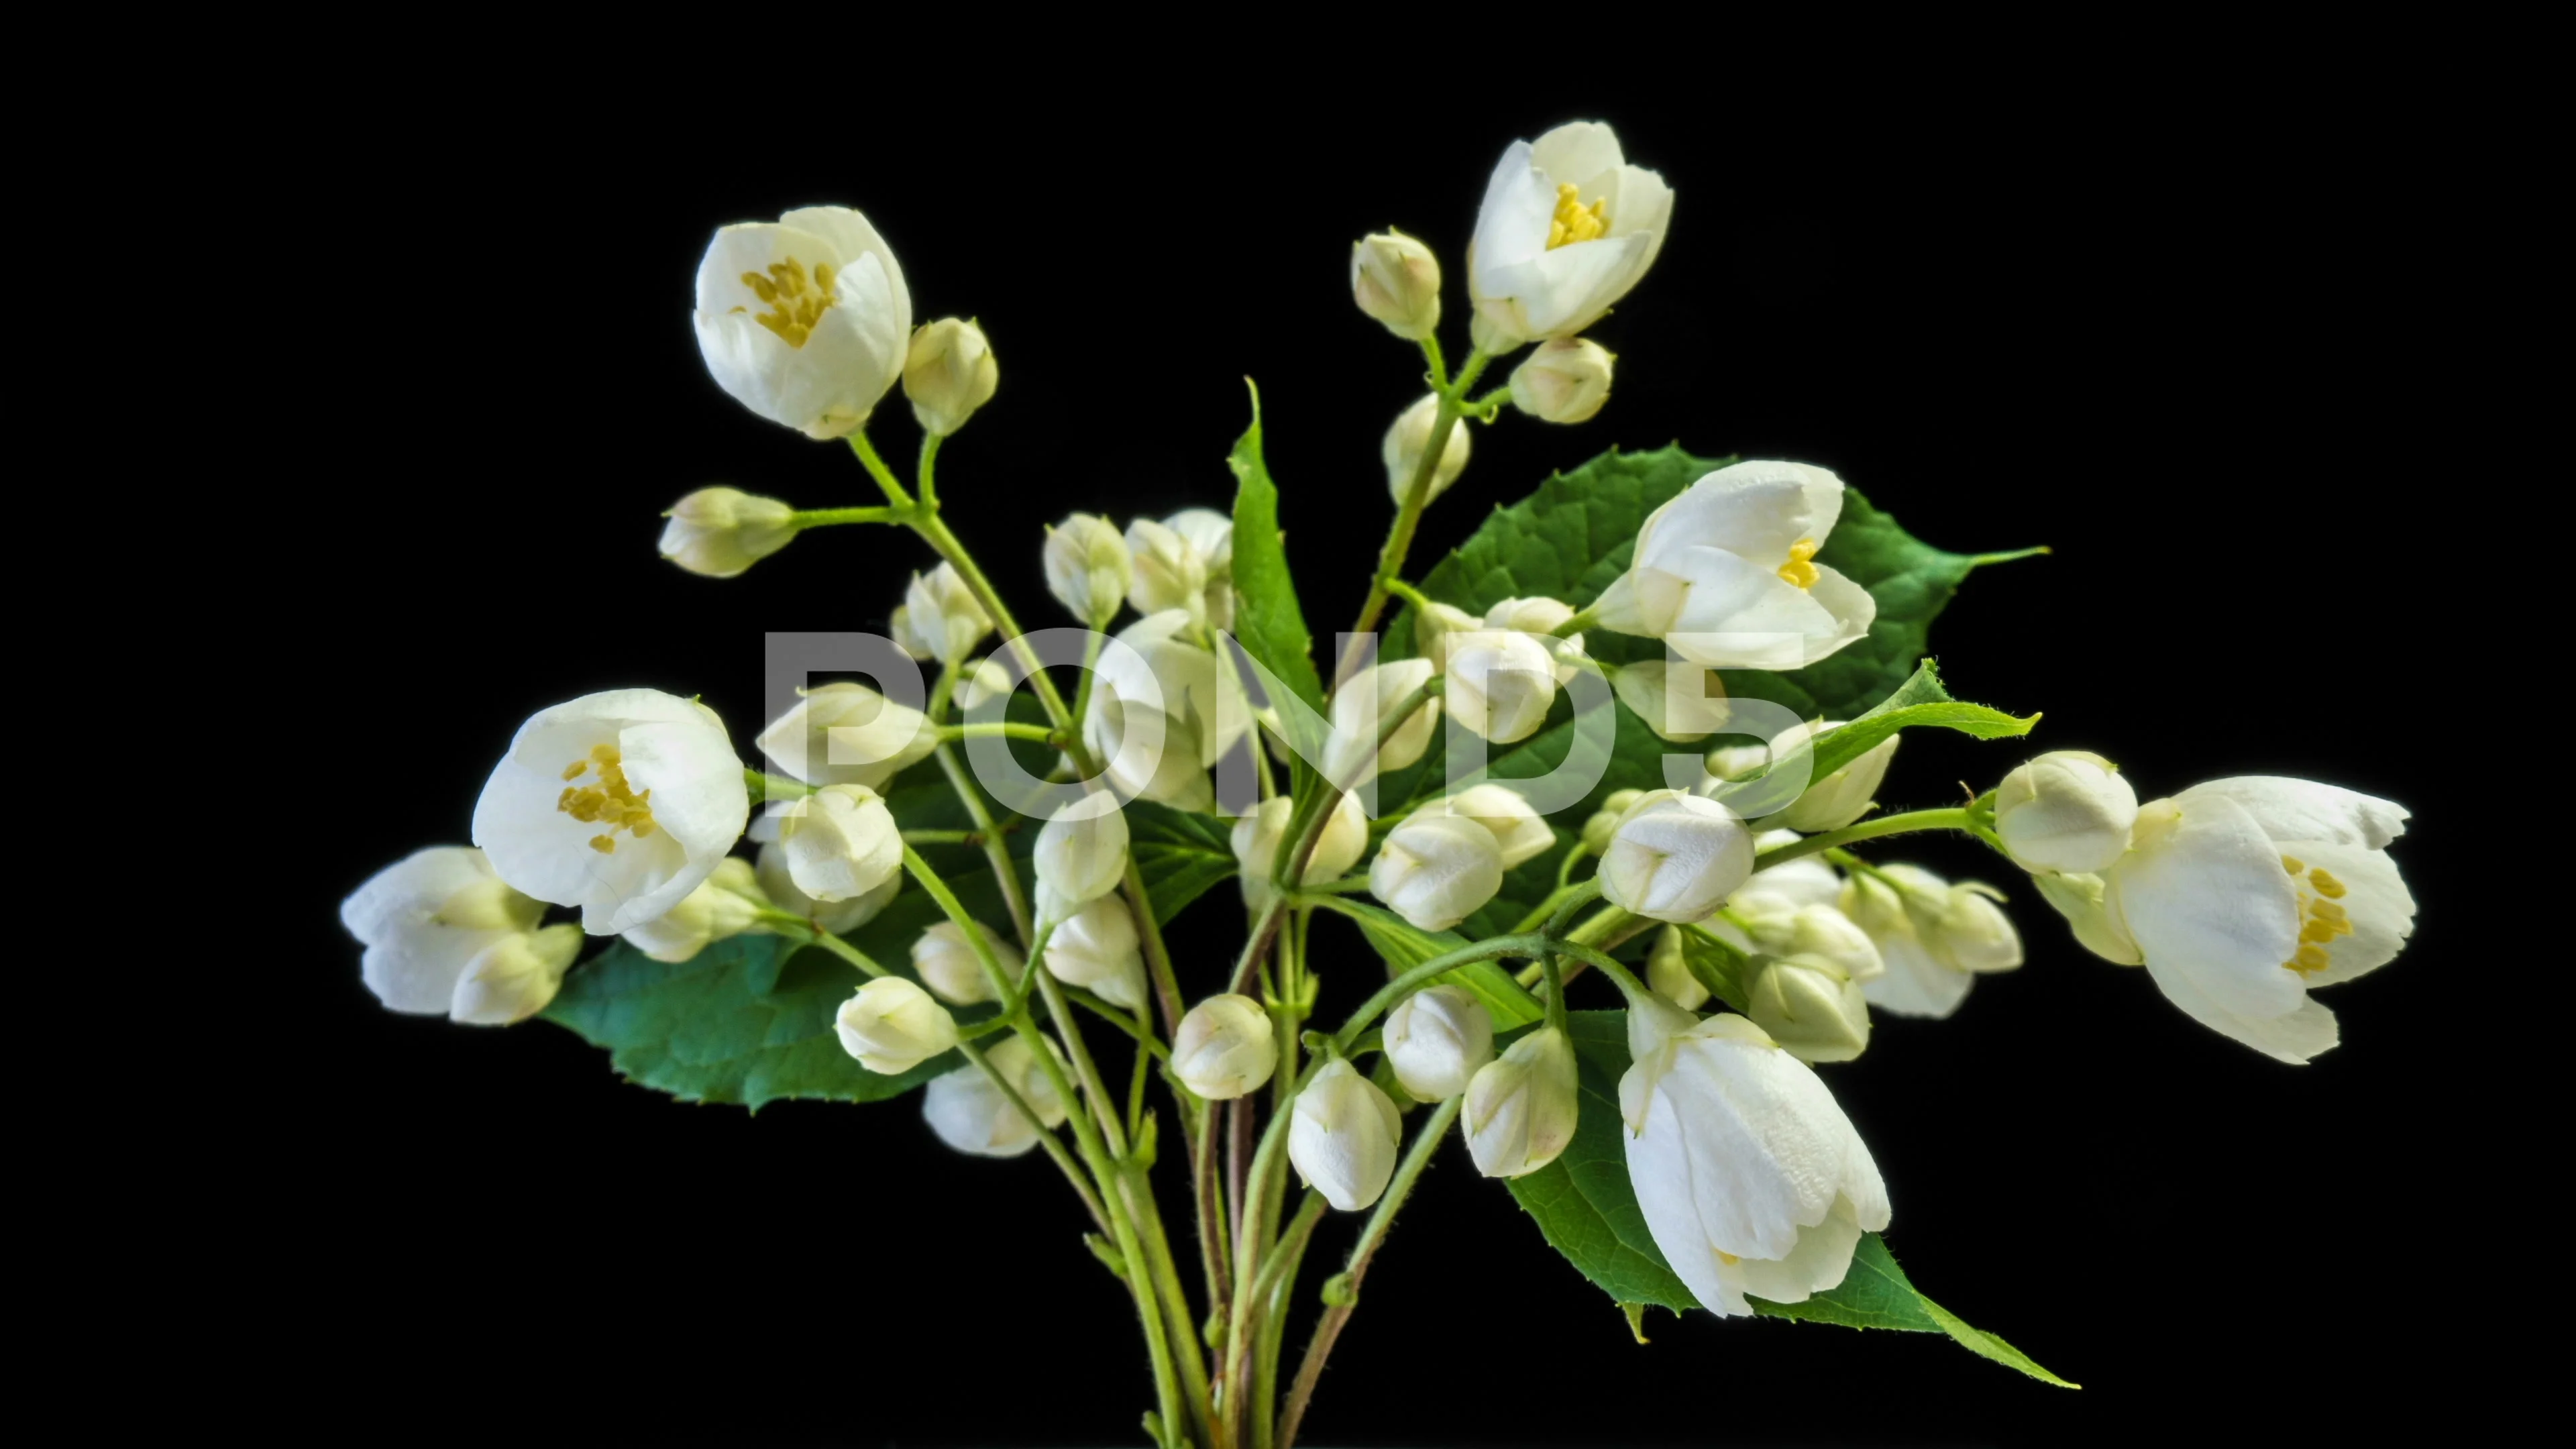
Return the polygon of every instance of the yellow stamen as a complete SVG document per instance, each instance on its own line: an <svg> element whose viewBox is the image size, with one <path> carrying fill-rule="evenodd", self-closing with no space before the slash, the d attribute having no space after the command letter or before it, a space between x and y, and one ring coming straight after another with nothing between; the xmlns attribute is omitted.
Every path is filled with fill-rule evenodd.
<svg viewBox="0 0 2576 1449"><path fill-rule="evenodd" d="M612 836L603 834L591 838L588 843L593 850L605 854L615 853L616 843Z"/></svg>
<svg viewBox="0 0 2576 1449"><path fill-rule="evenodd" d="M608 832L589 839L591 848L605 854L615 851L615 835L622 830L641 840L657 829L650 807L651 790L633 791L622 769L622 753L613 743L593 747L586 761L576 760L562 775L567 781L581 775L594 762L599 769L598 783L587 786L566 786L558 796L557 810L582 823L606 826Z"/></svg>
<svg viewBox="0 0 2576 1449"><path fill-rule="evenodd" d="M1820 570L1810 561L1820 548L1818 541L1812 538L1803 538L1791 546L1787 561L1777 570L1778 576L1802 590L1811 589L1820 577Z"/></svg>
<svg viewBox="0 0 2576 1449"><path fill-rule="evenodd" d="M2332 962L2328 954L2321 946L2313 944L2302 944L2291 961L2284 963L2287 968L2302 974L2312 974L2326 969Z"/></svg>
<svg viewBox="0 0 2576 1449"><path fill-rule="evenodd" d="M802 348L825 311L837 303L835 267L827 263L817 264L810 279L801 262L792 256L770 266L766 276L751 272L741 273L741 280L769 310L754 314L753 319L793 347Z"/></svg>
<svg viewBox="0 0 2576 1449"><path fill-rule="evenodd" d="M2310 908L2313 915L2320 919L2336 922L2343 922L2347 920L2348 914L2346 908L2330 900L2319 900L2312 903Z"/></svg>
<svg viewBox="0 0 2576 1449"><path fill-rule="evenodd" d="M588 765L586 761L577 760L567 766L562 773L561 778L567 781L575 779L587 771Z"/></svg>
<svg viewBox="0 0 2576 1449"><path fill-rule="evenodd" d="M1573 183L1558 186L1558 201L1550 222L1547 250L1563 246L1599 238L1607 233L1606 198L1596 198L1587 209L1581 202L1578 189Z"/></svg>
<svg viewBox="0 0 2576 1449"><path fill-rule="evenodd" d="M1741 1261L1739 1257L1719 1249L1717 1256L1721 1262L1729 1266L1735 1266Z"/></svg>
<svg viewBox="0 0 2576 1449"><path fill-rule="evenodd" d="M2309 881L2318 894L2329 899L2341 899L2347 892L2347 887L2335 877L2322 868L2310 872Z"/></svg>
<svg viewBox="0 0 2576 1449"><path fill-rule="evenodd" d="M2303 862L2293 857L2284 854L2281 858L2284 869L2287 873L2295 877L2304 873L2306 868Z"/></svg>

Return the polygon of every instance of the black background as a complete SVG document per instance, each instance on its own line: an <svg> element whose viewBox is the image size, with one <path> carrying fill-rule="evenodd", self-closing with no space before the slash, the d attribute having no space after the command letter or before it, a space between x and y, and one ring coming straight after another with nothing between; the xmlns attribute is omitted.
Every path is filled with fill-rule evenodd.
<svg viewBox="0 0 2576 1449"><path fill-rule="evenodd" d="M297 449L316 543L292 597L243 597L278 626L276 718L342 718L306 743L337 762L333 819L298 831L299 892L275 968L292 990L242 1094L182 1104L225 1144L243 1225L218 1251L286 1336L257 1354L257 1401L285 1416L326 1381L371 1425L546 1427L586 1440L842 1443L1128 1443L1151 1393L1123 1294L1077 1244L1078 1218L1045 1162L957 1159L901 1104L693 1108L618 1083L595 1050L548 1024L494 1032L384 1014L362 988L333 904L375 869L420 845L463 840L481 779L524 715L582 692L637 683L706 696L749 748L765 629L878 627L926 551L890 530L818 533L729 584L688 577L652 556L661 507L715 480L816 507L877 501L849 455L750 416L706 380L687 320L691 274L712 228L818 200L861 206L901 256L919 317L978 316L1001 359L1001 393L942 455L949 517L1030 624L1058 622L1037 573L1037 526L1077 507L1128 518L1231 497L1223 458L1259 379L1292 563L1319 633L1355 611L1388 512L1377 438L1418 387L1418 359L1349 306L1347 244L1390 223L1427 239L1449 267L1452 356L1464 351L1463 246L1500 147L1567 118L1602 117L1679 191L1671 239L1652 275L1594 334L1620 355L1616 395L1593 423L1554 429L1508 414L1425 524L1412 574L1542 477L1619 441L1829 465L1929 541L1966 552L2050 543L2055 555L1979 573L1932 633L1955 691L2046 719L2032 746L2100 749L2153 795L2235 772L2297 773L2397 798L2416 813L2397 855L2423 904L2414 945L2387 972L2330 993L2347 1044L2300 1070L2192 1024L2142 976L2084 955L2032 895L2014 901L2031 957L1941 1024L1883 1018L1867 1058L1826 1072L1891 1183L1894 1246L1921 1287L2087 1388L2051 1390L1928 1337L1655 1315L1645 1348L1501 1191L1445 1151L1393 1236L1308 1422L1313 1444L2058 1442L2314 1435L2489 1396L2462 1368L2484 1353L2474 1299L2522 1281L2513 1174L2476 1144L2468 1051L2495 1026L2458 889L2475 829L2426 735L2456 702L2408 692L2456 551L2488 546L2497 520L2458 518L2439 459L2457 460L2460 260L2436 244L2469 204L2429 142L2357 82L2211 70L2111 85L1997 74L1881 92L1787 65L1651 108L1611 84L1489 94L1441 108L1201 86L1011 90L958 74L856 111L551 105L533 75L369 122L382 176L346 219L351 243L399 229L404 264L346 274L347 300L400 320L399 341L320 380L347 396ZM2020 748L1910 737L1882 802L1935 804L2000 777ZM1232 952L1230 911L1213 895L1175 933L1186 989L1208 990ZM1355 936L1319 943L1329 1013L1378 971ZM901 460L916 434L898 395L871 430ZM1926 863L1994 875L1973 853L1925 846Z"/></svg>

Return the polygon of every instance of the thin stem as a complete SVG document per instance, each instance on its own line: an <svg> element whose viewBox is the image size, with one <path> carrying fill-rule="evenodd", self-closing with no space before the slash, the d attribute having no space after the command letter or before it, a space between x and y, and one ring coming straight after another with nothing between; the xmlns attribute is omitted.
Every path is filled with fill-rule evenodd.
<svg viewBox="0 0 2576 1449"><path fill-rule="evenodd" d="M1277 1365L1284 1334L1289 1298L1314 1228L1328 1205L1320 1193L1310 1189L1286 1227L1255 1291L1262 1313L1254 1356L1254 1382L1249 1400L1255 1449L1271 1449L1276 1425L1270 1407L1275 1402Z"/></svg>
<svg viewBox="0 0 2576 1449"><path fill-rule="evenodd" d="M1942 829L1969 831L1969 811L1964 806L1908 812L1865 821L1834 831L1816 834L1760 852L1754 861L1756 871L1788 861L1863 840L1907 832Z"/></svg>
<svg viewBox="0 0 2576 1449"><path fill-rule="evenodd" d="M920 503L923 508L934 511L939 507L935 486L934 464L936 456L944 440L941 434L925 432L921 443L916 472Z"/></svg>
<svg viewBox="0 0 2576 1449"><path fill-rule="evenodd" d="M1051 744L1059 744L1060 732L1053 727L1017 722L991 722L936 726L938 739L945 741L979 738L1013 738L1034 740Z"/></svg>
<svg viewBox="0 0 2576 1449"><path fill-rule="evenodd" d="M1568 904L1578 905L1598 894L1599 886L1596 878L1571 886L1563 883L1561 870L1559 885L1512 928L1515 933L1537 930ZM1582 849L1578 845L1569 857Z"/></svg>
<svg viewBox="0 0 2576 1449"><path fill-rule="evenodd" d="M984 1053L970 1043L961 1041L957 1050L992 1082L1020 1112L1076 1193L1098 1229L1105 1234L1111 1233L1109 1218L1068 1150L1011 1082L991 1066Z"/></svg>
<svg viewBox="0 0 2576 1449"><path fill-rule="evenodd" d="M1427 610L1432 602L1416 588L1399 579L1390 579L1385 583L1390 593L1418 610Z"/></svg>
<svg viewBox="0 0 2576 1449"><path fill-rule="evenodd" d="M910 514L917 505L876 451L862 430L848 434L847 441L863 466L885 494L895 511Z"/></svg>
<svg viewBox="0 0 2576 1449"><path fill-rule="evenodd" d="M1366 645L1391 594L1390 582L1399 576L1429 498L1431 483L1452 431L1463 413L1459 399L1492 358L1480 347L1471 352L1452 383L1434 389L1440 401L1424 451L1399 506L1366 601L1351 631L1352 637L1335 671L1335 689L1356 670Z"/></svg>
<svg viewBox="0 0 2576 1449"><path fill-rule="evenodd" d="M1052 679L1045 673L1041 661L989 581L960 542L937 515L924 512L910 519L911 526L955 571L1022 664L1031 686L1054 725L1071 735L1064 748L1086 776L1097 772L1078 733L1077 722Z"/></svg>
<svg viewBox="0 0 2576 1449"><path fill-rule="evenodd" d="M903 841L915 844L980 844L983 838L979 831L934 829L903 829L900 834Z"/></svg>
<svg viewBox="0 0 2576 1449"><path fill-rule="evenodd" d="M2015 550L1971 556L1968 561L1971 569L1984 566L2008 562L2030 557L2049 555L2054 551L2051 547L2042 545Z"/></svg>
<svg viewBox="0 0 2576 1449"><path fill-rule="evenodd" d="M1203 1104L1199 1124L1191 1139L1193 1196L1198 1222L1202 1263L1211 1307L1227 1303L1230 1293L1230 1259L1224 1247L1225 1209L1218 1180L1219 1137L1214 1114L1215 1104Z"/></svg>
<svg viewBox="0 0 2576 1449"><path fill-rule="evenodd" d="M744 772L746 786L751 804L758 805L767 801L803 798L814 793L814 788L791 778L746 768Z"/></svg>
<svg viewBox="0 0 2576 1449"><path fill-rule="evenodd" d="M1400 1209L1463 1107L1464 1094L1443 1101L1418 1133L1352 1251L1343 1274L1342 1302L1329 1306L1313 1333L1280 1418L1275 1440L1276 1449L1291 1449L1325 1362L1356 1306L1359 1286Z"/></svg>
<svg viewBox="0 0 2576 1449"><path fill-rule="evenodd" d="M815 510L798 510L792 517L792 525L799 530L846 524L883 524L900 522L899 512L895 508L883 506L861 506Z"/></svg>
<svg viewBox="0 0 2576 1449"><path fill-rule="evenodd" d="M1435 335L1427 335L1420 340L1420 345L1427 367L1427 380L1434 391L1448 390L1449 385L1442 351Z"/></svg>
<svg viewBox="0 0 2576 1449"><path fill-rule="evenodd" d="M1563 1032L1569 1027L1566 1015L1564 978L1555 953L1549 953L1540 958L1540 966L1544 976L1546 988L1546 1026Z"/></svg>
<svg viewBox="0 0 2576 1449"><path fill-rule="evenodd" d="M1553 638L1569 638L1597 625L1600 617L1597 606L1580 610L1550 632Z"/></svg>
<svg viewBox="0 0 2576 1449"><path fill-rule="evenodd" d="M1176 1034L1178 1022L1183 1010L1176 976L1169 953L1154 913L1150 894L1134 861L1132 851L1122 888L1137 928L1165 1033Z"/></svg>
<svg viewBox="0 0 2576 1449"><path fill-rule="evenodd" d="M1363 1030L1407 993L1460 966L1477 961L1510 956L1537 957L1561 944L1540 935L1507 935L1484 940L1431 959L1402 972L1362 1003L1336 1035L1339 1052L1347 1056ZM1318 902L1329 909L1339 904L1335 899Z"/></svg>
<svg viewBox="0 0 2576 1449"><path fill-rule="evenodd" d="M972 821L1014 927L1025 952L1035 946L1032 918L1006 839L954 749L943 743L934 751L941 768ZM1028 961L1034 965L1034 951Z"/></svg>
<svg viewBox="0 0 2576 1449"><path fill-rule="evenodd" d="M1114 1027L1141 1047L1139 1058L1150 1061L1169 1061L1169 1049L1152 1032L1150 1021L1140 1013L1132 1014L1090 992L1064 987L1066 999Z"/></svg>

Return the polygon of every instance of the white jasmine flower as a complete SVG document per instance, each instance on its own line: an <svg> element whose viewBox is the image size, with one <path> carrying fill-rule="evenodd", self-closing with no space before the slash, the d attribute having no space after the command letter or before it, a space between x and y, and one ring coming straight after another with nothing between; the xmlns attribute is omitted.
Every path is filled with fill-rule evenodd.
<svg viewBox="0 0 2576 1449"><path fill-rule="evenodd" d="M917 984L899 977L881 977L868 981L836 1012L835 1029L843 1049L869 1071L884 1075L899 1075L955 1047L960 1037L951 1014Z"/></svg>
<svg viewBox="0 0 2576 1449"><path fill-rule="evenodd" d="M459 983L479 955L501 942L533 932L543 915L544 904L506 885L482 851L460 846L421 849L372 876L341 903L341 922L363 946L362 981L389 1010L414 1014L451 1014Z"/></svg>
<svg viewBox="0 0 2576 1449"><path fill-rule="evenodd" d="M1724 806L1674 789L1647 791L1621 816L1597 870L1605 900L1638 915L1680 925L1707 919L1751 874L1755 851L1751 832Z"/></svg>
<svg viewBox="0 0 2576 1449"><path fill-rule="evenodd" d="M1797 463L1755 461L1715 470L1657 509L1641 527L1630 568L1594 604L1603 628L1663 639L1674 653L1709 668L1795 669L1827 657L1868 633L1877 605L1867 590L1830 567L1812 561L1828 540L1841 511L1844 486L1835 473Z"/></svg>
<svg viewBox="0 0 2576 1449"><path fill-rule="evenodd" d="M703 259L696 280L694 322L703 357L718 386L754 413L822 440L842 436L860 427L903 372L912 326L910 297L895 257L859 211L821 205L789 211L776 223L747 223L720 228Z"/></svg>
<svg viewBox="0 0 2576 1449"><path fill-rule="evenodd" d="M741 838L750 808L743 768L718 717L704 706L652 689L627 689L589 695L543 710L523 724L477 800L472 836L503 880L536 899L583 909L583 929L594 935L616 934L661 915L698 886Z"/></svg>
<svg viewBox="0 0 2576 1449"><path fill-rule="evenodd" d="M1867 1049L1870 1027L1868 1004L1860 983L1837 961L1817 953L1759 957L1748 988L1745 1015L1783 1050L1808 1064L1850 1061Z"/></svg>
<svg viewBox="0 0 2576 1449"><path fill-rule="evenodd" d="M1235 1099L1258 1089L1268 1081L1277 1067L1278 1049L1272 1022L1260 1003L1240 994L1223 994L1199 1002L1184 1014L1174 1034L1171 1063L1174 1074L1195 1094L1210 1101Z"/></svg>
<svg viewBox="0 0 2576 1449"><path fill-rule="evenodd" d="M1344 1212L1363 1210L1378 1201L1393 1175L1399 1148L1400 1118L1396 1106L1386 1093L1352 1067L1348 1060L1336 1057L1320 1068L1294 1098L1288 1136L1288 1153L1302 1180L1319 1192L1333 1208Z"/></svg>
<svg viewBox="0 0 2576 1449"><path fill-rule="evenodd" d="M1389 1012L1382 1027L1385 1052L1399 1083L1416 1101L1442 1102L1465 1091L1474 1075L1494 1058L1492 1017L1470 992L1454 986L1431 986L1406 997Z"/></svg>
<svg viewBox="0 0 2576 1449"><path fill-rule="evenodd" d="M1489 902L1500 890L1503 866L1500 847L1492 832L1472 819L1449 814L1417 814L1397 826L1382 843L1368 876L1371 893L1414 926L1427 931L1447 930Z"/></svg>
<svg viewBox="0 0 2576 1449"><path fill-rule="evenodd" d="M1996 790L1995 829L2015 862L2034 872L2094 873L2111 867L2126 850L2138 809L2134 790L2107 759L2082 751L2053 751L2040 756L2010 772Z"/></svg>
<svg viewBox="0 0 2576 1449"><path fill-rule="evenodd" d="M1584 654L1584 638L1580 632L1558 639L1553 631L1574 617L1575 609L1560 601L1542 597L1506 598L1488 609L1483 621L1486 628L1518 630L1533 637L1549 655L1558 685L1568 684L1581 667L1573 662Z"/></svg>
<svg viewBox="0 0 2576 1449"><path fill-rule="evenodd" d="M1745 1017L1723 1014L1698 1022L1667 1004L1650 1001L1630 1007L1633 1064L1619 1083L1629 1175L1650 1234L1674 1271L1705 1308L1724 1317L1752 1313L1747 1295L1794 1304L1842 1282L1861 1233L1885 1228L1890 1216L1887 1192L1873 1160L1821 1079Z"/></svg>
<svg viewBox="0 0 2576 1449"><path fill-rule="evenodd" d="M1528 339L1572 337L1601 317L1641 279L1661 249L1674 195L1657 173L1628 165L1610 126L1579 121L1550 130L1535 143L1513 142L1490 178L1469 254L1470 293L1476 308L1480 344L1497 353Z"/></svg>
<svg viewBox="0 0 2576 1449"><path fill-rule="evenodd" d="M2210 782L2140 808L2129 851L2104 875L2106 916L2133 942L2151 977L2170 1000L2200 1022L2282 1061L2302 1064L2338 1041L2336 1018L2308 992L2365 974L2394 958L2410 932L2415 904L2384 848L2403 831L2407 812L2391 802L2326 785L2278 777L2243 777Z"/></svg>

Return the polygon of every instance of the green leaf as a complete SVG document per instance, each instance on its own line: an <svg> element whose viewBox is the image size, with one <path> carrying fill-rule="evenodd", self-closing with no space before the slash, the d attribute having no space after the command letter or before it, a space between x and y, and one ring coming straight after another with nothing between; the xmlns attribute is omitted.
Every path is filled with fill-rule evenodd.
<svg viewBox="0 0 2576 1449"><path fill-rule="evenodd" d="M867 1071L841 1048L832 1016L861 983L857 971L824 951L793 946L773 936L746 935L715 943L685 964L658 963L621 941L571 975L544 1016L611 1052L612 1066L627 1079L691 1102L739 1104L753 1109L778 1098L813 1098L861 1102L890 1099L960 1064L953 1051L892 1078Z"/></svg>
<svg viewBox="0 0 2576 1449"><path fill-rule="evenodd" d="M1325 908L1355 920L1369 944L1398 973L1474 943L1454 931L1427 932L1378 905L1345 897L1331 897L1322 903ZM1470 963L1435 978L1439 984L1458 985L1477 997L1493 1018L1497 1032L1540 1021L1545 1011L1506 968L1491 960Z"/></svg>
<svg viewBox="0 0 2576 1449"><path fill-rule="evenodd" d="M1508 1182L1509 1190L1540 1227L1543 1236L1582 1273L1622 1305L1655 1305L1681 1314L1699 1305L1653 1243L1628 1178L1616 1083L1630 1063L1623 1011L1570 1012L1568 1032L1578 1058L1580 1109L1576 1133L1566 1152L1548 1167ZM1797 1305L1749 1299L1759 1315L1867 1328L1944 1333L1971 1351L2048 1383L2075 1388L1995 1336L1973 1328L1920 1293L1903 1273L1877 1233L1863 1235L1844 1282Z"/></svg>
<svg viewBox="0 0 2576 1449"><path fill-rule="evenodd" d="M1233 512L1232 575L1240 606L1235 610L1234 633L1248 651L1314 710L1324 710L1323 688L1311 655L1312 643L1287 564L1278 516L1278 493L1264 464L1258 393L1253 391L1254 418L1228 458L1239 484Z"/></svg>
<svg viewBox="0 0 2576 1449"><path fill-rule="evenodd" d="M1544 595L1582 607L1628 567L1636 532L1648 514L1705 474L1737 460L1699 457L1672 447L1644 453L1609 452L1544 482L1528 499L1494 512L1474 534L1420 579L1427 596L1479 613L1505 598ZM1822 662L1790 673L1723 671L1729 693L1772 700L1807 718L1857 719L1906 686L1924 655L1928 626L1980 559L1923 545L1855 490L1846 490L1843 514L1819 557L1871 591L1879 608L1870 634ZM1548 892L1581 817L1615 789L1664 787L1663 756L1698 752L1662 741L1626 708L1618 708L1616 741L1605 773L1583 808L1560 819L1559 846L1511 872L1500 895L1461 927L1472 936L1507 930ZM1487 774L1497 781L1536 777L1563 761L1573 742L1569 703L1560 699L1548 725L1522 743L1493 750ZM1442 788L1447 762L1437 735L1420 764L1386 775L1379 786L1382 813L1428 797ZM1662 656L1660 643L1593 630L1585 637L1590 654L1608 664ZM1414 612L1408 608L1388 629L1381 655L1390 660L1415 655ZM1988 724L2011 717L1961 714L1959 719Z"/></svg>
<svg viewBox="0 0 2576 1449"><path fill-rule="evenodd" d="M2042 716L2015 717L1995 709L1954 700L1942 685L1934 662L1925 658L1902 684L1877 706L1822 737L1814 747L1813 778L1821 778L1844 767L1881 742L1907 728L1937 727L1951 729L1982 740L2027 735Z"/></svg>
<svg viewBox="0 0 2576 1449"><path fill-rule="evenodd" d="M1237 874L1238 864L1232 852L1228 823L1215 817L1183 811L1138 798L1124 807L1130 834L1131 857L1145 883L1157 924L1166 924L1201 894Z"/></svg>

